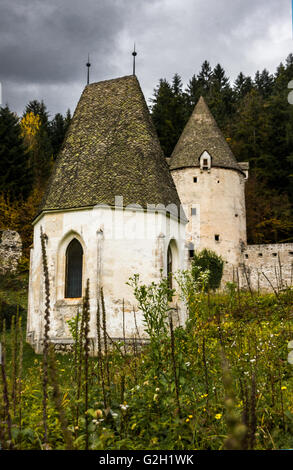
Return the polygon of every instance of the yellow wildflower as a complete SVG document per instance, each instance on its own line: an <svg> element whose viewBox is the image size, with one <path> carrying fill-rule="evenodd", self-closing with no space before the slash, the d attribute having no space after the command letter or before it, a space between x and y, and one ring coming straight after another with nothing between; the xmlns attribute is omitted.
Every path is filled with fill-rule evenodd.
<svg viewBox="0 0 293 470"><path fill-rule="evenodd" d="M97 418L102 418L103 414L102 410L98 409L95 411L95 414Z"/></svg>

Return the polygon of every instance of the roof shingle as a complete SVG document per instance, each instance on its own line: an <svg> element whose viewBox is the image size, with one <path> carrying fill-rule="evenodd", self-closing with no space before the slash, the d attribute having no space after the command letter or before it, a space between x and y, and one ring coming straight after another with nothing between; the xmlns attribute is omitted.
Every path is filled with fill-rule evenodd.
<svg viewBox="0 0 293 470"><path fill-rule="evenodd" d="M198 102L177 143L171 157L170 164L170 169L172 170L187 167L199 167L199 158L205 150L212 156L212 166L237 170L242 171L216 122L209 109L203 97L201 97Z"/></svg>
<svg viewBox="0 0 293 470"><path fill-rule="evenodd" d="M86 207L101 204L114 205L115 196L123 196L124 206L134 203L146 208L147 204L176 204L178 208L180 204L177 192L166 162L142 92L136 76L127 76L120 78L89 84L84 90L77 106L63 146L58 157L41 206L40 211Z"/></svg>

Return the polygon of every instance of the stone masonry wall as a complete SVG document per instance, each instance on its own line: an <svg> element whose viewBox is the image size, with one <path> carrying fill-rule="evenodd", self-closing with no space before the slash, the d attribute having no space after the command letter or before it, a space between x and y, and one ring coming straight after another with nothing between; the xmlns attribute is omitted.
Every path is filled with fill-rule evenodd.
<svg viewBox="0 0 293 470"><path fill-rule="evenodd" d="M242 263L239 269L239 280L241 287L250 287L254 290L269 291L277 290L291 286L292 286L293 276L293 243L288 244L251 245L248 245L242 253Z"/></svg>
<svg viewBox="0 0 293 470"><path fill-rule="evenodd" d="M10 272L14 272L17 268L18 263L22 255L22 243L20 235L15 231L9 230L0 231L0 274L5 274Z"/></svg>

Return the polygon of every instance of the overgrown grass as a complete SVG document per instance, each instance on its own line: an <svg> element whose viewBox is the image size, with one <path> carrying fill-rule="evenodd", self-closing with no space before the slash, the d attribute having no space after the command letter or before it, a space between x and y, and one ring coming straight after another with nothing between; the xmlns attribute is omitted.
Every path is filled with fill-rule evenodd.
<svg viewBox="0 0 293 470"><path fill-rule="evenodd" d="M0 416L2 430L1 445L6 448L37 449L42 448L63 449L67 447L60 410L65 412L66 428L76 449L159 449L272 449L293 448L293 368L287 361L287 344L293 337L293 291L289 289L278 294L258 295L237 291L236 286L230 284L225 294L208 294L191 290L182 280L181 286L189 317L187 325L170 328L176 320L176 312L169 310L170 293L164 280L159 285L141 286L137 277L134 286L137 299L146 319L146 328L150 335L150 344L141 349L134 342L133 349L126 349L122 343L113 345L108 337L108 352L96 358L88 357L87 384L85 388L85 335L79 327L75 340L77 354L57 355L53 358L56 378L49 382L47 411L48 441L45 447L42 411L42 387L43 365L42 356L35 355L29 345L24 344L20 412L18 402L14 413L12 403L14 337L12 333L6 334L6 372L10 405L12 439L9 443L2 380ZM56 398L56 382L60 390L60 403ZM101 320L100 338L105 337ZM78 371L82 372L78 385Z"/></svg>

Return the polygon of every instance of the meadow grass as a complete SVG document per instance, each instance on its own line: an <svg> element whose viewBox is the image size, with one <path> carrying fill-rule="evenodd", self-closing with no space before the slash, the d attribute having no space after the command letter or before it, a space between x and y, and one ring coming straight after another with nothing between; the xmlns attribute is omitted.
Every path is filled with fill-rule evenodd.
<svg viewBox="0 0 293 470"><path fill-rule="evenodd" d="M141 348L138 343L126 348L124 342L112 344L109 338L107 353L101 351L98 357L88 357L88 343L82 328L78 330L82 336L76 336L77 353L57 354L50 356L47 406L46 410L47 440L44 436L42 400L43 357L35 354L30 346L24 342L20 369L21 335L19 331L16 341L14 329L6 332L6 371L11 429L9 434L3 379L0 388L1 447L9 449L62 449L69 448L150 450L225 449L280 449L293 447L293 366L287 362L288 342L293 339L293 292L291 288L274 294L260 295L237 291L236 286L230 285L225 293L215 294L186 290L184 297L189 317L186 325L176 326L176 311L170 322L169 293L163 281L160 285L144 286L136 285L136 296L142 310L147 310L145 326L150 336L149 344ZM13 370L20 370L16 398L13 398ZM100 338L106 337L102 329L106 321L100 321ZM25 325L23 321L22 334L25 339Z"/></svg>

